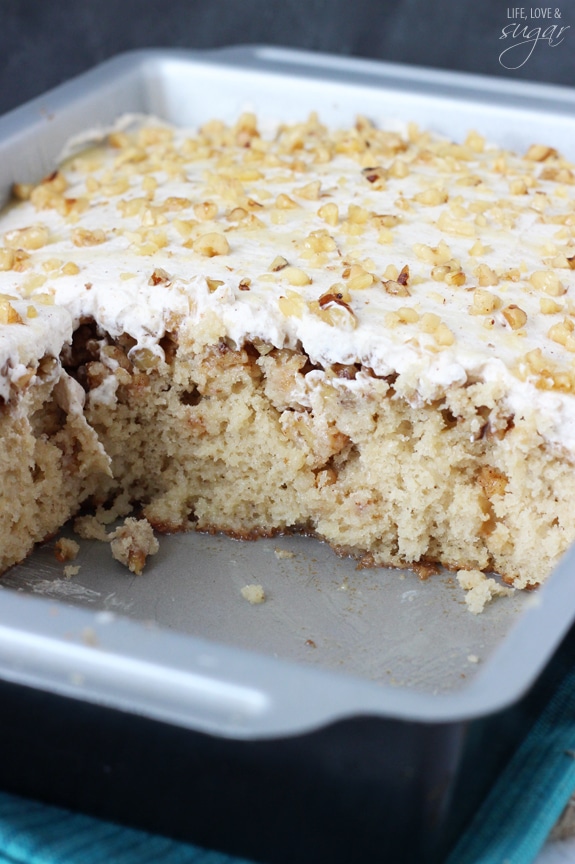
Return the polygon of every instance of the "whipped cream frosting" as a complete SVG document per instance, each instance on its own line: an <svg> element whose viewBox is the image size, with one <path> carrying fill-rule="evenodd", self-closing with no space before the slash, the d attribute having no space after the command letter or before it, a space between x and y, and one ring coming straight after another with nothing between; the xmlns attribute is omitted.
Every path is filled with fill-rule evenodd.
<svg viewBox="0 0 575 864"><path fill-rule="evenodd" d="M244 114L232 128L213 121L199 130L180 130L152 120L131 131L120 130L67 160L57 172L33 189L17 188L21 200L6 209L0 220L0 396L8 400L11 383L45 353L56 355L81 321L90 317L114 337L127 333L136 341L132 352L146 350L162 358L161 338L176 327L203 339L258 340L279 347L301 346L316 365L361 364L381 376L398 375L394 388L415 403L436 400L449 388L477 381L500 382L502 401L510 412L529 415L545 439L575 452L575 172L552 148L537 144L521 156L500 150L472 131L464 143L452 143L409 126L402 131L380 131L361 118L352 130L326 130L316 117L261 138L253 116ZM21 322L2 323L7 302L16 310ZM362 377L344 386L368 386Z"/></svg>

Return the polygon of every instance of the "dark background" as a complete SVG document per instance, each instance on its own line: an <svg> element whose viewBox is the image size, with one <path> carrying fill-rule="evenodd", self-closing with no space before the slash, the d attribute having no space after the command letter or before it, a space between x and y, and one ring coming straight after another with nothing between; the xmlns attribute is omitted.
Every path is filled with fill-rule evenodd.
<svg viewBox="0 0 575 864"><path fill-rule="evenodd" d="M142 47L175 47L201 49L241 43L262 43L296 47L337 54L360 56L542 82L575 85L575 0L562 0L552 6L552 16L557 8L562 18L544 22L543 27L569 25L563 43L553 48L540 41L525 64L516 70L505 69L499 62L500 52L512 42L500 40L502 28L514 22L508 18L509 0L354 0L158 0L0 0L0 113L119 52ZM531 29L542 22L529 20L530 12L540 0L516 0L516 5L524 4L527 19L520 23Z"/></svg>

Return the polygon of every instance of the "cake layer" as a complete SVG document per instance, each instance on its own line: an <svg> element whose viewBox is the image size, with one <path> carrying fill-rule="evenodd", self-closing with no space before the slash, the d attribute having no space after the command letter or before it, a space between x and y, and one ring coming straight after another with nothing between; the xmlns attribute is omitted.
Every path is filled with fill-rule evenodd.
<svg viewBox="0 0 575 864"><path fill-rule="evenodd" d="M38 365L33 379L13 402L10 409L0 407L0 573L32 551L34 544L54 535L71 516L75 514L83 501L97 492L103 478L110 474L109 461L101 443L83 415L83 392L76 382L65 373L56 358L45 356Z"/></svg>
<svg viewBox="0 0 575 864"><path fill-rule="evenodd" d="M74 156L36 187L16 187L18 202L2 215L0 342L3 418L11 424L19 411L30 417L25 395L41 385L34 370L42 357L61 355L64 369L88 393L84 419L111 460L113 480L101 462L89 494L85 483L69 509L94 492L99 501L119 495L143 506L150 522L163 531L195 526L245 536L288 530L309 530L368 564L442 563L453 568L496 569L517 587L540 582L575 535L569 504L573 494L575 446L574 170L552 148L535 143L523 157L499 150L472 131L464 143L449 142L417 129L381 130L362 117L351 130L327 130L317 118L261 136L252 115L243 115L233 128L215 121L194 132L155 122L117 133Z"/></svg>
<svg viewBox="0 0 575 864"><path fill-rule="evenodd" d="M145 503L144 514L159 532L185 530L222 531L243 539L295 530L312 533L329 542L338 552L358 557L361 566L420 566L421 575L434 571L425 567L439 561L451 569L495 570L516 587L537 584L575 537L571 503L575 490L574 467L543 446L530 423L497 415L491 385L478 384L450 391L444 399L415 408L395 393L393 380L375 377L373 372L352 367L313 369L303 352L247 344L239 351L221 342L203 349L191 340L174 346L169 369L143 373L124 360L118 346L108 348L120 362L116 372L104 371L97 359L87 366L88 380L94 373L118 380L114 406L89 396L85 413L111 458L118 491ZM94 395L104 387L96 377Z"/></svg>

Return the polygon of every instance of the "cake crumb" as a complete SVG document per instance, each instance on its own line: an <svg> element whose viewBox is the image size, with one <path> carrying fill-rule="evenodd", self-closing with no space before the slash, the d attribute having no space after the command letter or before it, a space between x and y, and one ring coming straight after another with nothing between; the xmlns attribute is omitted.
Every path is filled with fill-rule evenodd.
<svg viewBox="0 0 575 864"><path fill-rule="evenodd" d="M150 523L145 519L138 519L130 517L125 520L124 524L106 537L110 542L113 557L121 563L128 567L130 571L137 575L141 575L148 556L156 554L159 549L159 544L154 534Z"/></svg>
<svg viewBox="0 0 575 864"><path fill-rule="evenodd" d="M89 540L99 540L105 542L108 540L108 535L104 526L95 516L88 515L76 518L74 522L74 531L81 538Z"/></svg>
<svg viewBox="0 0 575 864"><path fill-rule="evenodd" d="M68 565L64 567L64 575L66 579L71 579L79 573L80 569L80 565Z"/></svg>
<svg viewBox="0 0 575 864"><path fill-rule="evenodd" d="M411 564L411 568L421 581L425 581L432 576L439 574L439 566L435 564L416 562Z"/></svg>
<svg viewBox="0 0 575 864"><path fill-rule="evenodd" d="M54 553L57 560L61 563L74 560L78 555L80 548L79 544L74 540L66 538L61 538L55 543Z"/></svg>
<svg viewBox="0 0 575 864"><path fill-rule="evenodd" d="M486 605L498 596L508 596L514 594L514 589L500 585L495 579L486 576L482 571L476 570L459 570L457 573L457 579L462 588L466 591L465 601L470 612L474 614L479 614L483 612Z"/></svg>
<svg viewBox="0 0 575 864"><path fill-rule="evenodd" d="M126 566L136 575L141 575L148 556L156 554L159 549L159 544L149 523L146 519L126 518L123 524L109 534L106 530L102 513L78 517L74 522L74 530L82 539L96 540L110 543L112 554L115 559Z"/></svg>
<svg viewBox="0 0 575 864"><path fill-rule="evenodd" d="M478 664L479 662L479 658L477 655L473 654L469 654L467 657L467 661L470 663L474 664Z"/></svg>
<svg viewBox="0 0 575 864"><path fill-rule="evenodd" d="M291 558L295 556L294 552L279 548L275 548L274 553L277 559L279 560Z"/></svg>
<svg viewBox="0 0 575 864"><path fill-rule="evenodd" d="M125 517L131 512L132 508L126 493L120 493L114 500L111 505L107 507L99 506L96 510L94 514L77 517L74 521L74 532L84 539L95 540L99 540L106 543L112 536L107 534L106 527L121 518Z"/></svg>
<svg viewBox="0 0 575 864"><path fill-rule="evenodd" d="M266 595L262 586L258 584L247 584L241 590L241 594L243 598L253 605L262 604L266 599Z"/></svg>

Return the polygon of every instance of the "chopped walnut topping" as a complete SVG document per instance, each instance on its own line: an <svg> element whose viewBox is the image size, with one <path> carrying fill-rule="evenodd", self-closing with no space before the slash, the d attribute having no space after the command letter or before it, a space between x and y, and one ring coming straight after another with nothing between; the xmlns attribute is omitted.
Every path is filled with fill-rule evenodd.
<svg viewBox="0 0 575 864"><path fill-rule="evenodd" d="M541 314L555 314L561 312L563 308L562 306L550 298L546 297L540 298L539 302Z"/></svg>
<svg viewBox="0 0 575 864"><path fill-rule="evenodd" d="M11 270L14 264L15 260L15 254L12 249L8 249L0 248L0 271L7 271Z"/></svg>
<svg viewBox="0 0 575 864"><path fill-rule="evenodd" d="M431 187L413 196L415 201L426 206L436 206L448 202L448 194L446 190L438 187Z"/></svg>
<svg viewBox="0 0 575 864"><path fill-rule="evenodd" d="M465 274L460 267L459 262L452 260L445 264L434 267L431 272L432 279L435 281L444 282L450 286L459 287L465 284L466 280Z"/></svg>
<svg viewBox="0 0 575 864"><path fill-rule="evenodd" d="M541 180L548 180L563 184L572 185L575 183L575 174L573 170L564 166L562 167L547 167L542 170L539 176Z"/></svg>
<svg viewBox="0 0 575 864"><path fill-rule="evenodd" d="M494 286L498 284L499 278L492 268L485 264L479 264L472 273L478 280L478 282L481 287Z"/></svg>
<svg viewBox="0 0 575 864"><path fill-rule="evenodd" d="M514 304L510 304L502 309L501 312L511 329L517 330L523 327L527 322L527 315L521 308Z"/></svg>
<svg viewBox="0 0 575 864"><path fill-rule="evenodd" d="M371 286L374 282L374 275L358 267L359 272L358 272L350 276L347 284L349 290L354 291L363 290Z"/></svg>
<svg viewBox="0 0 575 864"><path fill-rule="evenodd" d="M575 352L575 334L574 336L575 327L574 323L568 318L564 318L563 321L554 324L549 330L547 336L553 341L561 345L571 352Z"/></svg>
<svg viewBox="0 0 575 864"><path fill-rule="evenodd" d="M320 198L321 188L321 181L317 180L318 181L313 181L305 185L294 190L294 192L297 196L307 200L317 200Z"/></svg>
<svg viewBox="0 0 575 864"><path fill-rule="evenodd" d="M339 219L339 210L337 205L332 202L328 202L320 207L317 212L318 216L331 226L336 226Z"/></svg>
<svg viewBox="0 0 575 864"><path fill-rule="evenodd" d="M67 262L62 266L61 271L63 275L77 275L80 271L79 266L74 262Z"/></svg>
<svg viewBox="0 0 575 864"><path fill-rule="evenodd" d="M54 305L55 302L53 294L39 293L34 293L34 301L38 304L46 306Z"/></svg>
<svg viewBox="0 0 575 864"><path fill-rule="evenodd" d="M397 311L397 315L400 323L415 323L419 321L419 314L415 308L411 307L400 307Z"/></svg>
<svg viewBox="0 0 575 864"><path fill-rule="evenodd" d="M499 303L498 298L490 292L483 289L478 288L473 291L473 305L470 311L473 314L488 314L498 307Z"/></svg>
<svg viewBox="0 0 575 864"><path fill-rule="evenodd" d="M391 165L389 169L389 175L397 179L402 179L409 176L410 169L408 164L404 160L400 159L396 159Z"/></svg>
<svg viewBox="0 0 575 864"><path fill-rule="evenodd" d="M294 286L304 286L310 284L312 281L311 277L301 269L293 266L287 266L281 269L282 275L288 282L290 284Z"/></svg>
<svg viewBox="0 0 575 864"><path fill-rule="evenodd" d="M213 257L221 255L226 255L230 253L230 247L226 237L222 234L215 232L210 232L202 235L192 242L192 247L193 251L205 257Z"/></svg>
<svg viewBox="0 0 575 864"><path fill-rule="evenodd" d="M334 251L337 247L334 238L324 229L320 229L309 233L305 239L303 244L305 252L316 253Z"/></svg>
<svg viewBox="0 0 575 864"><path fill-rule="evenodd" d="M554 158L558 156L557 151L553 148L548 146L537 144L532 144L525 155L525 159L530 161L541 162L550 158Z"/></svg>
<svg viewBox="0 0 575 864"><path fill-rule="evenodd" d="M455 341L455 336L446 324L440 323L434 331L434 336L435 340L438 345L447 347L453 345Z"/></svg>
<svg viewBox="0 0 575 864"><path fill-rule="evenodd" d="M49 237L48 229L42 225L34 225L28 227L14 230L7 233L4 238L6 245L13 249L37 250L43 247L47 244Z"/></svg>
<svg viewBox="0 0 575 864"><path fill-rule="evenodd" d="M365 208L355 204L349 204L348 208L347 219L349 223L360 225L364 225L369 220L371 213Z"/></svg>
<svg viewBox="0 0 575 864"><path fill-rule="evenodd" d="M426 312L421 318L419 324L421 331L425 333L431 334L436 332L441 323L441 318L434 313Z"/></svg>
<svg viewBox="0 0 575 864"><path fill-rule="evenodd" d="M566 289L555 272L550 270L544 271L534 271L529 278L529 281L533 287L546 293L552 296L560 296L566 293Z"/></svg>
<svg viewBox="0 0 575 864"><path fill-rule="evenodd" d="M105 242L107 238L105 233L103 230L99 229L92 231L82 228L75 228L71 233L72 242L76 246L81 247L99 245Z"/></svg>
<svg viewBox="0 0 575 864"><path fill-rule="evenodd" d="M445 233L470 237L474 236L476 232L476 228L474 223L452 215L447 210L443 210L437 221L438 227Z"/></svg>
<svg viewBox="0 0 575 864"><path fill-rule="evenodd" d="M248 212L245 208L241 207L236 207L229 211L226 217L229 221L234 222L240 222L248 217Z"/></svg>
<svg viewBox="0 0 575 864"><path fill-rule="evenodd" d="M437 247L433 248L425 244L416 243L413 248L415 253L418 258L431 264L438 266L442 265L448 262L452 257L451 249L442 239Z"/></svg>
<svg viewBox="0 0 575 864"><path fill-rule="evenodd" d="M171 282L171 277L164 269L160 268L155 268L153 272L148 281L148 284L152 286L156 286L160 284L167 284Z"/></svg>
<svg viewBox="0 0 575 864"><path fill-rule="evenodd" d="M287 267L289 263L285 257L281 256L276 256L272 262L269 268L269 272L277 272Z"/></svg>
<svg viewBox="0 0 575 864"><path fill-rule="evenodd" d="M547 367L548 360L544 357L540 348L536 348L526 353L524 358L529 368L532 372L539 373L544 372Z"/></svg>
<svg viewBox="0 0 575 864"><path fill-rule="evenodd" d="M29 199L34 188L34 184L24 183L14 183L12 187L12 194L15 199L22 201L29 200Z"/></svg>
<svg viewBox="0 0 575 864"><path fill-rule="evenodd" d="M216 204L212 201L205 201L201 203L193 206L195 216L202 221L211 221L217 216L218 208Z"/></svg>
<svg viewBox="0 0 575 864"><path fill-rule="evenodd" d="M211 293L224 284L223 280L214 279L206 276L206 281L208 288Z"/></svg>
<svg viewBox="0 0 575 864"><path fill-rule="evenodd" d="M409 281L410 276L410 272L409 265L405 264L401 270L397 278L397 282L403 286L407 286Z"/></svg>
<svg viewBox="0 0 575 864"><path fill-rule="evenodd" d="M320 308L323 309L334 303L346 309L350 314L354 314L349 304L344 300L342 295L338 293L326 293L321 296L318 301Z"/></svg>
<svg viewBox="0 0 575 864"><path fill-rule="evenodd" d="M528 186L525 178L518 178L511 181L509 185L509 189L512 195L524 195L528 194Z"/></svg>
<svg viewBox="0 0 575 864"><path fill-rule="evenodd" d="M400 224L401 220L399 216L394 214L373 214L370 221L377 227L389 229L395 227Z"/></svg>
<svg viewBox="0 0 575 864"><path fill-rule="evenodd" d="M387 293L393 296L397 296L404 297L411 296L411 293L405 283L402 283L397 280L384 280L383 285Z"/></svg>
<svg viewBox="0 0 575 864"><path fill-rule="evenodd" d="M357 328L357 319L350 305L335 295L325 295L318 301L313 301L308 304L309 310L331 326L348 330Z"/></svg>
<svg viewBox="0 0 575 864"><path fill-rule="evenodd" d="M486 142L484 137L474 130L471 130L468 134L465 140L465 145L475 152L480 153L484 152Z"/></svg>
<svg viewBox="0 0 575 864"><path fill-rule="evenodd" d="M373 167L367 167L362 170L362 174L365 179L376 188L382 188L387 174L384 168L380 166Z"/></svg>
<svg viewBox="0 0 575 864"><path fill-rule="evenodd" d="M278 305L282 314L287 317L294 316L301 319L306 308L306 304L301 295L296 292L287 289L286 293L278 298Z"/></svg>
<svg viewBox="0 0 575 864"><path fill-rule="evenodd" d="M285 210L297 208L299 206L291 197L284 193L280 193L275 200L275 204L276 208Z"/></svg>
<svg viewBox="0 0 575 864"><path fill-rule="evenodd" d="M0 324L22 324L23 320L8 298L1 295L0 300Z"/></svg>

